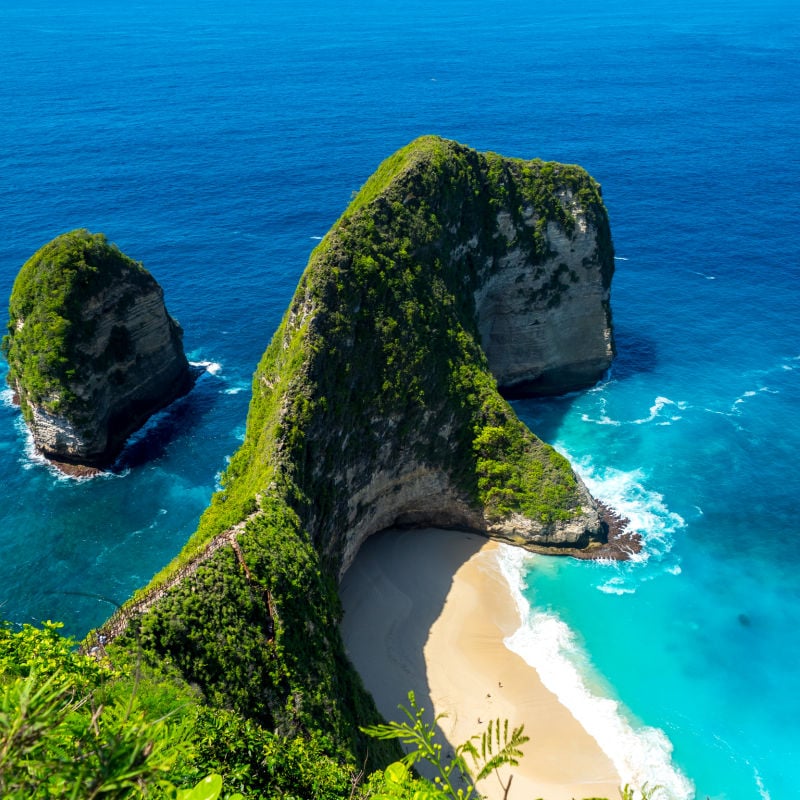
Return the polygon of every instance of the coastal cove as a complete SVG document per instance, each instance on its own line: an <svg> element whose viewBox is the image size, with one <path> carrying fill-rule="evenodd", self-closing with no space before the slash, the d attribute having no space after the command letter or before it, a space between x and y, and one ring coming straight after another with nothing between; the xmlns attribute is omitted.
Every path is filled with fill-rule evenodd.
<svg viewBox="0 0 800 800"><path fill-rule="evenodd" d="M576 797L615 797L624 781L596 741L592 739L557 698L542 685L535 670L503 643L520 629L521 620L498 560L500 549L509 547L492 543L475 534L429 529L405 531L388 531L369 538L342 580L341 593L344 610L342 632L347 650L386 719L399 719L398 705L408 706L407 691L414 691L418 704L434 716L445 715L438 725L450 751L474 735L483 732L490 719L508 719L511 726L523 725L530 738L519 767L502 770L503 782L512 774L513 796L569 800ZM487 800L501 800L504 791L493 775L478 787Z"/></svg>
<svg viewBox="0 0 800 800"><path fill-rule="evenodd" d="M83 226L105 234L156 274L184 334L187 356L202 371L193 390L160 413L131 441L111 471L89 481L61 477L35 456L9 391L0 407L0 447L6 500L0 519L0 616L16 623L65 620L67 633L82 637L161 570L188 541L244 434L253 371L291 299L309 255L381 160L422 133L437 133L482 150L583 165L601 184L614 235L616 266L612 296L617 358L599 385L558 398L511 401L522 422L572 462L593 495L628 519L644 545L634 559L619 564L530 556L504 559L503 578L523 611L503 632L509 653L539 653L538 675L577 673L582 684L547 684L578 719L590 696L614 704L594 739L610 755L622 719L650 749L636 763L644 777L655 759L686 779L670 796L738 800L777 800L794 795L799 705L792 688L800 655L797 557L791 543L797 482L800 276L796 257L800 172L792 131L800 127L794 89L799 78L797 9L789 3L631 7L626 3L532 8L514 0L499 20L484 2L445 3L436 16L421 2L341 7L243 4L236 12L216 0L132 8L120 3L12 3L3 9L4 117L0 200L8 228L0 246L0 276L5 297L22 262L55 234Z"/></svg>

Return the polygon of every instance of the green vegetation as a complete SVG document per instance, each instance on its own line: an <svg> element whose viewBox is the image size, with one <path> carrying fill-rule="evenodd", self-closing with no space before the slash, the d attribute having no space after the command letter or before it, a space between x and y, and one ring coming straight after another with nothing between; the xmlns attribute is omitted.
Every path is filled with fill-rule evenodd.
<svg viewBox="0 0 800 800"><path fill-rule="evenodd" d="M601 229L608 229L598 185L579 167L501 158L434 137L422 137L382 163L313 254L293 300L256 372L245 443L233 458L218 492L182 558L184 562L200 551L211 538L253 512L268 490L289 503L334 572L339 566L351 490L377 472L391 468L382 454L399 454L444 469L469 504L497 520L517 511L545 524L570 518L579 511L575 480L567 462L529 432L499 395L481 347L475 319L474 292L513 246L524 249L534 266L549 256L541 233L549 219L573 225L572 206L559 200L562 195L578 198ZM512 215L519 229L531 231L526 241L508 242L496 232L499 208ZM560 275L551 288L554 300L575 277ZM351 469L349 487L340 482L344 471ZM501 428L504 436L492 438L491 428Z"/></svg>
<svg viewBox="0 0 800 800"><path fill-rule="evenodd" d="M230 711L209 708L199 700L199 696L167 673L150 673L139 663L111 656L100 646L91 656L76 652L73 642L58 635L59 624L47 623L40 629L27 625L16 630L0 625L0 796L9 800L77 800L143 798L154 800L439 800L468 800L481 797L476 786L504 766L517 766L526 737L521 727L509 732L507 721L492 720L484 733L458 746L450 757L444 757L442 745L436 741L436 722L426 723L410 692L410 710L400 707L408 721L368 726L363 731L381 741L402 741L410 750L400 759L368 774L346 757L331 755L331 743L316 731L292 737L276 735ZM626 785L620 792L622 800L655 800L659 789L645 787L639 795ZM418 777L411 768L425 760L437 774L433 781ZM498 773L505 797L509 797L513 775L504 781Z"/></svg>
<svg viewBox="0 0 800 800"><path fill-rule="evenodd" d="M358 731L358 724L380 720L373 702L346 657L338 628L341 611L334 578L321 568L318 556L294 513L272 501L246 525L238 540L238 552L224 547L161 599L155 608L130 627L127 635L115 645L133 650L139 648L157 665L165 659L214 706L232 709L242 717L288 738L316 730L328 737L333 753L343 757L350 753L362 759L368 750L374 767L395 756L393 748L384 745L367 747L367 738Z"/></svg>
<svg viewBox="0 0 800 800"><path fill-rule="evenodd" d="M9 363L8 383L20 394L22 412L28 418L30 414L29 402L40 405L52 412L64 413L67 408L80 414L82 404L72 389L73 382L85 371L87 356L83 347L94 335L95 323L81 312L86 302L123 276L129 287L127 302L133 302L137 291L155 286L155 281L142 265L123 254L102 235L79 229L59 236L36 252L22 267L15 281L10 299L8 331L2 342L2 350ZM111 339L108 358L111 362L123 355L127 344L124 331L118 331Z"/></svg>
<svg viewBox="0 0 800 800"><path fill-rule="evenodd" d="M41 630L25 625L17 634L0 627L0 795L6 798L73 798L83 800L99 797L124 797L143 785L152 784L167 789L166 774L189 755L189 726L173 712L161 713L145 701L147 690L133 692L133 682L93 659L73 652L72 643L57 635L57 626L49 623Z"/></svg>
<svg viewBox="0 0 800 800"><path fill-rule="evenodd" d="M385 791L375 795L375 800L407 797L409 788L413 788L413 796L419 800L469 800L474 796L478 797L476 785L493 774L497 776L506 796L510 790L511 778L505 784L497 771L504 766L517 766L522 753L520 747L530 739L523 732L523 726L514 729L509 737L508 721L490 720L486 731L480 736L473 736L466 742L456 747L452 758L444 759L441 744L436 741L436 725L442 714L429 724L423 720L424 709L417 707L414 692L408 694L411 709L399 707L409 721L401 723L396 722L365 728L366 732L380 739L400 740L407 746L414 746L401 761L388 766L384 773ZM433 782L435 788L422 788L422 796L415 784L419 783L407 768L421 761L425 761L432 766L437 774ZM467 756L471 759L472 768L468 765Z"/></svg>
<svg viewBox="0 0 800 800"><path fill-rule="evenodd" d="M129 603L117 617L128 621L127 633L115 642L112 653L139 652L148 670L168 670L196 691L203 707L225 710L226 737L238 743L232 750L207 756L208 770L242 777L233 789L271 786L242 752L267 751L280 739L280 752L298 754L286 762L302 764L306 753L336 766L326 780L344 787L357 763L375 769L398 760L392 740L368 740L361 727L381 723L374 705L346 657L337 627L341 613L336 584L348 533L371 508L352 504L352 496L379 474L395 475L410 461L441 472L469 510L493 522L520 513L545 527L580 514L578 487L568 462L527 430L499 394L478 337L474 293L512 248L522 248L534 266L548 258L544 232L549 219L569 228L573 207L560 197L580 198L600 226L606 223L598 186L578 167L504 159L434 137L423 137L389 158L370 179L312 255L294 298L255 373L245 441L232 460L197 530L177 559L133 599L156 598L145 614ZM496 226L499 213L510 215L526 239L508 242ZM236 526L235 542L205 553L213 539ZM303 785L299 768L291 780Z"/></svg>
<svg viewBox="0 0 800 800"><path fill-rule="evenodd" d="M177 800L212 800L218 796L234 800L242 794L249 798L305 798L312 800L348 798L359 774L353 762L318 731L306 731L293 736L275 734L229 710L213 709L201 701L200 694L164 668L156 673L119 648L95 647L92 657L77 652L72 641L59 636L57 624L47 623L40 629L26 625L17 630L0 625L0 796L13 800L117 798L141 797Z"/></svg>
<svg viewBox="0 0 800 800"><path fill-rule="evenodd" d="M567 461L529 432L498 393L478 338L473 292L513 246L524 248L535 266L548 256L542 233L549 219L574 225L572 206L557 199L564 195L580 202L603 236L609 282L613 263L608 225L598 185L580 167L481 154L454 142L427 135L389 157L367 182L313 254L284 318L255 373L245 441L228 466L221 486L182 553L134 598L140 599L169 581L203 552L213 538L264 507L288 507L319 551L325 570L338 572L345 533L354 524L348 504L354 489L382 470L397 469L407 457L443 469L467 503L495 522L517 512L546 525L571 518L580 511L575 479ZM529 235L528 240L510 243L496 233L496 215L502 206ZM574 277L559 274L551 289L554 303ZM472 252L462 245L476 237Z"/></svg>

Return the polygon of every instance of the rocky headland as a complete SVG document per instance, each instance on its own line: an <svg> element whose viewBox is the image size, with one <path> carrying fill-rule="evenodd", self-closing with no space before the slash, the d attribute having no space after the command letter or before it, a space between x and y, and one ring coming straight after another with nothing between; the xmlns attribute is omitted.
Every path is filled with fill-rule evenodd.
<svg viewBox="0 0 800 800"><path fill-rule="evenodd" d="M129 436L156 412L190 389L194 379L183 350L181 328L166 310L161 287L144 267L122 253L101 235L82 229L63 234L40 249L23 265L15 281L10 301L8 331L2 345L9 364L8 378L38 451L63 471L73 474L86 474L111 465Z"/></svg>
<svg viewBox="0 0 800 800"><path fill-rule="evenodd" d="M453 142L425 136L385 161L313 254L285 318L261 364L254 386L251 423L279 431L268 453L255 447L281 473L292 475L304 500L296 507L317 547L338 574L346 568L363 540L373 532L397 524L435 525L480 531L532 549L590 549L604 543L606 531L594 501L563 458L529 432L498 394L562 393L597 382L615 354L609 297L614 264L608 221L598 185L579 167L481 154ZM253 449L246 443L231 465L230 476L250 473Z"/></svg>
<svg viewBox="0 0 800 800"><path fill-rule="evenodd" d="M181 674L211 705L221 705L282 734L321 728L361 760L368 748L358 728L377 714L345 657L337 626L341 614L336 583L367 536L391 526L434 526L466 529L541 552L600 556L607 545L609 526L599 506L562 456L526 429L502 394L567 392L598 380L615 355L609 298L614 262L608 220L598 184L580 167L476 152L455 142L428 135L387 158L313 252L290 305L256 371L244 443L231 460L218 490L183 552L106 624L102 633Z"/></svg>

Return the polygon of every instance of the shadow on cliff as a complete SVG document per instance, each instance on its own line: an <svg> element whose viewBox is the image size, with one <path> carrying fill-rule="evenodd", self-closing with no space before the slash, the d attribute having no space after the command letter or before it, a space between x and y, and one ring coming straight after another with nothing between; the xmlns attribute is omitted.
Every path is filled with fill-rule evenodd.
<svg viewBox="0 0 800 800"><path fill-rule="evenodd" d="M200 368L195 376L195 383L190 391L150 418L145 425L130 437L120 455L111 467L111 472L118 473L145 465L162 457L173 441L191 434L196 428L201 418L210 413L218 401L219 395L219 383L205 370Z"/></svg>
<svg viewBox="0 0 800 800"><path fill-rule="evenodd" d="M380 712L388 720L408 722L398 705L409 707L408 692L413 689L418 707L425 709L424 720L429 723L433 721L431 691L428 681L424 653L430 630L443 611L452 583L452 576L481 549L487 540L478 534L436 529L393 529L375 534L365 541L339 585L344 614L340 628L347 653L367 688L373 695ZM450 742L437 724L436 740L442 743L445 758L460 742ZM452 652L448 667L456 672L465 666L459 664L460 654ZM474 719L472 727L479 734L488 720ZM424 763L416 765L420 772L429 778Z"/></svg>
<svg viewBox="0 0 800 800"><path fill-rule="evenodd" d="M558 438L561 425L575 403L588 391L599 389L607 382L623 382L643 373L653 372L658 364L656 341L634 331L622 329L615 329L617 354L610 368L602 380L594 387L558 396L540 397L531 397L510 401L520 419L538 436L546 442L552 442Z"/></svg>

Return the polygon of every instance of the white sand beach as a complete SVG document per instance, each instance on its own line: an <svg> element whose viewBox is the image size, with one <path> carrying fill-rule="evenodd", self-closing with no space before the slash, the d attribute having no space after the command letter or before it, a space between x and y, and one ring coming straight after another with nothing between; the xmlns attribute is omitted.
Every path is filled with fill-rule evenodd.
<svg viewBox="0 0 800 800"><path fill-rule="evenodd" d="M520 626L519 616L508 587L497 566L497 545L475 534L429 529L384 532L368 539L340 584L345 613L341 629L349 655L386 719L401 720L398 704L408 705L407 692L414 689L419 706L448 716L440 721L440 730L452 747L483 731L491 718L508 719L511 727L523 724L529 739L519 766L512 769L513 779L509 800L568 800L592 797L617 798L620 779L608 757L571 714L541 682L535 671L502 642ZM477 787L488 800L502 800L503 790L494 775Z"/></svg>

